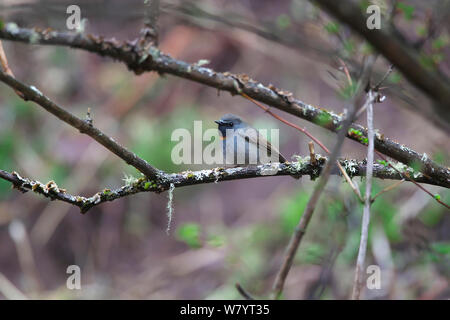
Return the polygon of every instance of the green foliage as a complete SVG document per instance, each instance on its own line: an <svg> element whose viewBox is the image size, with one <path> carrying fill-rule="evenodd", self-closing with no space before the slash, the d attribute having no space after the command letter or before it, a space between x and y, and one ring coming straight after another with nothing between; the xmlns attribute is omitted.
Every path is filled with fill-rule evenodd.
<svg viewBox="0 0 450 320"><path fill-rule="evenodd" d="M435 68L435 63L433 57L424 53L421 53L419 57L419 62L423 67L427 69L432 70Z"/></svg>
<svg viewBox="0 0 450 320"><path fill-rule="evenodd" d="M442 50L444 48L448 45L448 39L442 36L438 38L434 40L433 40L432 44L432 48L435 50Z"/></svg>
<svg viewBox="0 0 450 320"><path fill-rule="evenodd" d="M15 140L14 136L12 132L7 132L0 135L0 167L1 169L10 171L14 169L11 162L11 156L14 152L15 148Z"/></svg>
<svg viewBox="0 0 450 320"><path fill-rule="evenodd" d="M195 223L186 223L181 226L177 229L176 234L177 239L187 244L189 247L194 248L200 248L202 245L200 239L200 229L201 231L200 225L199 225Z"/></svg>
<svg viewBox="0 0 450 320"><path fill-rule="evenodd" d="M359 130L352 128L350 128L348 132L349 136L354 137L361 142L365 144L368 144L368 138L364 136L364 134Z"/></svg>
<svg viewBox="0 0 450 320"><path fill-rule="evenodd" d="M354 263L355 258L356 258L358 251L360 239L360 234L359 230L355 230L355 231L350 233L346 241L345 240L345 245L340 256L337 258L345 260L348 263Z"/></svg>
<svg viewBox="0 0 450 320"><path fill-rule="evenodd" d="M364 43L362 47L362 53L365 55L369 55L375 52L374 48L367 42L364 42Z"/></svg>
<svg viewBox="0 0 450 320"><path fill-rule="evenodd" d="M321 111L317 117L316 116L315 123L316 123L321 126L325 126L329 125L333 123L333 120L331 114L325 111L321 110Z"/></svg>
<svg viewBox="0 0 450 320"><path fill-rule="evenodd" d="M327 214L330 221L336 221L339 219L339 215L343 212L344 208L343 204L341 200L334 200L336 201L332 201L327 204Z"/></svg>
<svg viewBox="0 0 450 320"><path fill-rule="evenodd" d="M426 26L422 25L418 27L417 27L416 31L417 35L422 36L420 37L424 37L426 36L428 32L428 28Z"/></svg>
<svg viewBox="0 0 450 320"><path fill-rule="evenodd" d="M171 160L171 156L172 148L179 142L171 142L171 134L175 128L185 128L192 132L193 121L203 118L196 112L196 108L191 106L187 107L182 106L173 111L173 116L165 116L152 121L152 117L145 118L141 117L129 119L128 126L132 129L128 130L131 134L131 149L143 158L153 165L166 171L180 171L180 167L174 164ZM214 124L211 120L211 126ZM204 127L203 130L208 129ZM128 168L125 170L132 170Z"/></svg>
<svg viewBox="0 0 450 320"><path fill-rule="evenodd" d="M368 0L362 0L358 2L359 6L361 9L364 15L365 14L366 14L367 9L369 5L371 5L370 1Z"/></svg>
<svg viewBox="0 0 450 320"><path fill-rule="evenodd" d="M226 240L224 236L218 235L210 235L207 241L207 244L214 247L221 247L225 244Z"/></svg>
<svg viewBox="0 0 450 320"><path fill-rule="evenodd" d="M66 180L70 173L70 169L66 165L54 162L51 166L50 168L49 177L53 180L58 184L64 184Z"/></svg>
<svg viewBox="0 0 450 320"><path fill-rule="evenodd" d="M325 29L328 33L333 34L338 34L340 29L340 27L338 23L334 22L330 22L325 25Z"/></svg>
<svg viewBox="0 0 450 320"><path fill-rule="evenodd" d="M349 100L354 94L356 90L356 83L351 83L353 84L348 84L342 88L338 91L338 95L345 100Z"/></svg>
<svg viewBox="0 0 450 320"><path fill-rule="evenodd" d="M327 250L323 244L319 243L309 243L304 245L304 249L302 249L299 253L300 261L305 263L314 264L320 264L327 252Z"/></svg>
<svg viewBox="0 0 450 320"><path fill-rule="evenodd" d="M439 151L433 154L433 160L439 164L443 165L444 164L446 163L447 159L447 157L445 153L441 151Z"/></svg>
<svg viewBox="0 0 450 320"><path fill-rule="evenodd" d="M307 203L309 199L309 194L304 191L300 191L293 197L285 200L282 206L280 218L282 227L284 232L288 234L292 233L299 221L306 207Z"/></svg>
<svg viewBox="0 0 450 320"><path fill-rule="evenodd" d="M351 39L345 39L343 43L344 49L349 56L350 54L350 56L355 53L355 42Z"/></svg>
<svg viewBox="0 0 450 320"><path fill-rule="evenodd" d="M0 29L1 31L4 27L4 24L3 20L0 19Z"/></svg>
<svg viewBox="0 0 450 320"><path fill-rule="evenodd" d="M448 255L450 254L450 242L436 242L431 244L431 248L439 254Z"/></svg>
<svg viewBox="0 0 450 320"><path fill-rule="evenodd" d="M282 14L277 17L277 21L276 22L279 29L284 30L288 28L291 24L291 20L289 16L285 14Z"/></svg>
<svg viewBox="0 0 450 320"><path fill-rule="evenodd" d="M400 82L402 78L401 74L398 72L395 71L391 73L388 77L388 81L394 84L396 84Z"/></svg>
<svg viewBox="0 0 450 320"><path fill-rule="evenodd" d="M422 170L422 164L418 161L414 161L409 164L410 168L414 169L413 170L413 174L412 172L413 177L420 175L420 171Z"/></svg>
<svg viewBox="0 0 450 320"><path fill-rule="evenodd" d="M415 9L412 5L408 5L403 2L398 2L396 8L402 12L405 19L408 20L412 20L414 13Z"/></svg>
<svg viewBox="0 0 450 320"><path fill-rule="evenodd" d="M63 68L67 68L68 65L70 65L70 53L65 48L57 47L52 47L52 49L50 57L52 64L57 67Z"/></svg>
<svg viewBox="0 0 450 320"><path fill-rule="evenodd" d="M397 223L395 217L397 213L397 208L393 206L393 205L387 196L382 197L378 197L376 201L372 205L372 216L380 217L381 222L383 226L385 232L389 240L393 242L399 242L402 238L400 226ZM381 189L374 180L373 189L373 194L376 194Z"/></svg>

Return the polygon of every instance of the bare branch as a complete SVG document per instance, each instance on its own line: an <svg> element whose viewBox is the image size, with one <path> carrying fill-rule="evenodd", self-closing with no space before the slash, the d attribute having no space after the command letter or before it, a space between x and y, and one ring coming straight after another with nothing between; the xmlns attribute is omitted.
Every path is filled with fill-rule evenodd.
<svg viewBox="0 0 450 320"><path fill-rule="evenodd" d="M1 69L0 70L2 70L6 73L13 77L14 77L14 75L8 64L7 58L2 45L2 43L0 40L0 65Z"/></svg>
<svg viewBox="0 0 450 320"><path fill-rule="evenodd" d="M352 297L353 300L359 300L362 285L363 271L366 254L368 238L370 219L371 194L372 188L373 163L374 157L374 140L373 117L373 108L374 94L371 88L368 93L368 98L369 102L367 105L367 119L369 140L367 152L367 162L368 164L366 174L366 179L365 200L364 204L360 243L357 260L354 281Z"/></svg>
<svg viewBox="0 0 450 320"><path fill-rule="evenodd" d="M140 47L137 41L120 44L115 39L107 40L97 36L35 29L23 29L12 23L8 23L0 32L0 38L10 40L36 44L68 46L81 49L118 60L124 63L137 74L147 71L156 71L160 73L167 73L235 94L239 93L238 89L243 93L256 100L294 115L334 132L338 132L342 125L343 120L341 116L322 108L318 108L294 98L291 93L276 88L272 86L266 86L244 75L234 75L230 73L220 73L208 68L174 59L160 51L155 47L151 46L145 50ZM408 164L415 163L421 164L423 172L437 181L445 187L450 187L450 169L439 165L428 157L385 137L381 133L376 135L375 142L375 149L398 161ZM351 129L361 132L362 136L357 136L347 133L347 137L362 144L367 136L367 129L357 124L352 124ZM323 118L330 119L324 122Z"/></svg>
<svg viewBox="0 0 450 320"><path fill-rule="evenodd" d="M278 300L283 290L285 281L292 265L294 258L307 227L322 193L327 183L331 173L331 169L337 159L344 141L345 134L349 129L356 114L357 110L355 106L356 100L362 89L368 82L370 72L375 61L375 57L369 56L365 64L361 77L358 82L356 91L349 106L348 114L343 124L342 130L338 132L338 137L328 162L320 176L319 180L316 185L298 224L295 229L287 248L284 260L274 282L273 289L273 298Z"/></svg>

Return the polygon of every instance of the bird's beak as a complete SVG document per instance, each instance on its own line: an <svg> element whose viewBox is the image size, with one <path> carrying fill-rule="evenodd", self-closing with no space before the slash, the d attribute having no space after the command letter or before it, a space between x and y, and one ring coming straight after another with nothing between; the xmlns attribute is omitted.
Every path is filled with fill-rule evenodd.
<svg viewBox="0 0 450 320"><path fill-rule="evenodd" d="M214 122L218 124L218 125L222 125L223 123L223 121L221 120L215 120Z"/></svg>

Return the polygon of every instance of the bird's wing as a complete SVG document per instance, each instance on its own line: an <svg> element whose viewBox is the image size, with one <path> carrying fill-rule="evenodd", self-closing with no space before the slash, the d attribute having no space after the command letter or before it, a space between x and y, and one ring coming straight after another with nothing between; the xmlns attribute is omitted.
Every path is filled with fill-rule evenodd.
<svg viewBox="0 0 450 320"><path fill-rule="evenodd" d="M260 144L259 145L260 148L266 148L269 156L273 153L279 156L279 162L282 163L286 162L286 160L284 156L280 153L278 149L271 145L270 142L265 139L258 131L258 130L251 128L252 129L244 130L236 130L238 134L250 142L256 145Z"/></svg>

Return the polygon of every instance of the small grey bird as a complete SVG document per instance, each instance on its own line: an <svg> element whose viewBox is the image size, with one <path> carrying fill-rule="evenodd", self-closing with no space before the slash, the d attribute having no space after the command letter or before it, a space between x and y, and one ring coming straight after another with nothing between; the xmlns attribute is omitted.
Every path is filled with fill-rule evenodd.
<svg viewBox="0 0 450 320"><path fill-rule="evenodd" d="M269 158L277 162L283 163L287 161L284 156L262 136L259 132L237 116L233 114L225 114L221 119L215 121L218 125L218 130L220 131L223 142L223 155L226 164L232 164L237 166L262 164L265 161L260 161Z"/></svg>

